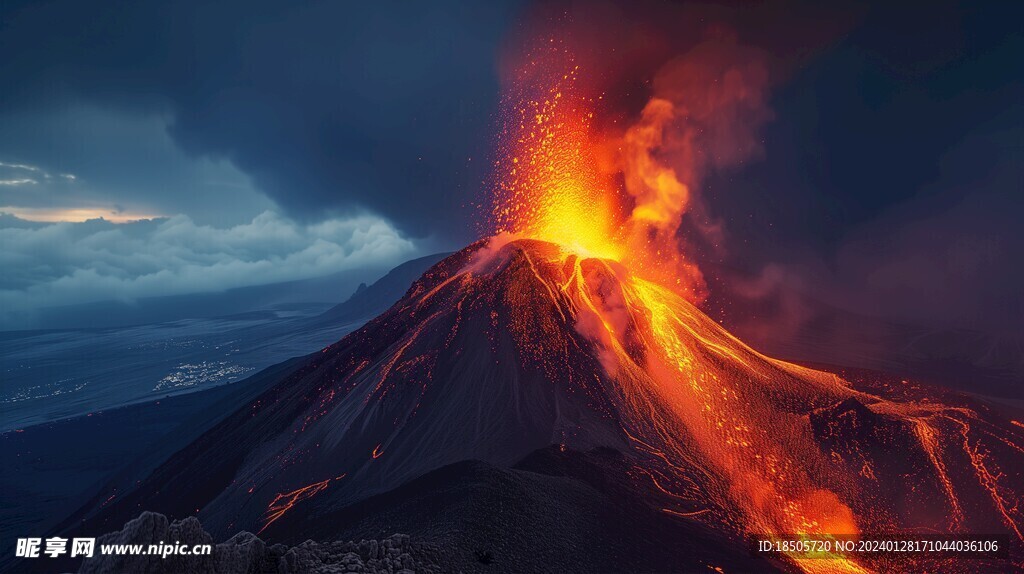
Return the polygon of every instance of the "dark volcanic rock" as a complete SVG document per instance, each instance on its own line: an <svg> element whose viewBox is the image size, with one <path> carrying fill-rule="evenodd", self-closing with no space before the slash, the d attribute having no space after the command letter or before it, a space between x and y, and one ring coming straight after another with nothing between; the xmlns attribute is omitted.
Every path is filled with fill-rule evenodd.
<svg viewBox="0 0 1024 574"><path fill-rule="evenodd" d="M144 508L178 518L198 513L206 529L220 539L241 529L264 530L268 539L280 540L286 534L271 516L274 503L289 500L305 515L321 515L393 488L447 464L473 459L506 466L556 441L584 451L599 445L627 449L628 441L618 424L604 385L611 385L588 339L577 332L567 296L552 297L551 284L563 279L561 263L547 263L539 276L534 258L559 253L553 244L513 244L485 262L495 268L488 274L467 272L479 245L456 254L426 272L390 310L335 344L305 359L305 364L173 456L129 492L121 491L111 503L87 511L81 531L113 531Z"/></svg>
<svg viewBox="0 0 1024 574"><path fill-rule="evenodd" d="M489 574L560 573L705 572L720 568L727 572L771 572L783 570L778 564L749 554L743 542L722 537L695 520L666 513L661 508L670 502L642 475L635 474L630 461L619 452L604 448L583 452L553 446L535 451L509 469L477 461L463 461L435 470L403 486L319 518L285 516L279 530L297 538L314 537L349 539L383 537L396 532L408 533L415 540L429 543L444 571Z"/></svg>
<svg viewBox="0 0 1024 574"><path fill-rule="evenodd" d="M269 546L257 536L248 532L241 532L224 542L215 545L210 555L197 556L121 555L99 555L99 546L108 544L143 545L147 550L149 545L169 542L189 546L212 544L212 538L194 517L171 522L162 514L146 512L127 523L122 530L104 535L97 540L97 555L82 562L79 574L138 573L161 574L242 574L271 572L282 574L339 574L348 572L374 574L405 574L442 572L440 567L424 560L421 552L405 534L395 534L380 540L362 540L358 542L337 541L328 543L308 541L294 547L278 544Z"/></svg>
<svg viewBox="0 0 1024 574"><path fill-rule="evenodd" d="M884 442L897 431L899 425L875 413L855 398L851 397L836 404L813 411L808 415L816 438L821 442L826 443L860 441Z"/></svg>

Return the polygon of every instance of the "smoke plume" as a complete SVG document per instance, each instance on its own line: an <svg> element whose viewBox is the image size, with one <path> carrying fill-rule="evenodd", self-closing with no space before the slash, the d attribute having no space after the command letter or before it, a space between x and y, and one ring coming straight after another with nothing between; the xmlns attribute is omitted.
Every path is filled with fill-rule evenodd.
<svg viewBox="0 0 1024 574"><path fill-rule="evenodd" d="M645 253L660 260L658 264L692 300L704 300L708 288L688 244L697 238L717 248L721 245L721 227L710 222L700 198L702 176L709 170L734 167L762 154L759 130L772 116L767 104L768 74L763 55L758 50L740 45L731 37L708 39L669 61L655 75L651 99L621 138L619 167L632 207L626 225L630 253ZM694 239L680 233L686 218L694 219L689 227L702 236Z"/></svg>

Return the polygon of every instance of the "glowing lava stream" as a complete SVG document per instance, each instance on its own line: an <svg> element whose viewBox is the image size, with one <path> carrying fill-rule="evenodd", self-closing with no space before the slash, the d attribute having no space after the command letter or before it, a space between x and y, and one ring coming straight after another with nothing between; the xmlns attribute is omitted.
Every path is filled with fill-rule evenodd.
<svg viewBox="0 0 1024 574"><path fill-rule="evenodd" d="M778 362L759 355L720 328L673 291L629 274L613 264L568 254L563 265L572 267L569 280L560 290L577 304L577 328L599 347L605 368L620 384L623 419L639 425L629 430L641 437L640 443L658 445L666 458L682 465L697 460L713 475L723 478L723 492L708 492L719 509L741 508L742 516L719 516L732 530L778 534L854 534L858 532L853 513L834 492L818 486L805 469L826 465L801 416L787 413L784 402L832 404L855 394L837 377ZM841 558L798 561L805 571L866 571L853 562ZM676 514L700 515L700 511L683 513L669 508Z"/></svg>
<svg viewBox="0 0 1024 574"><path fill-rule="evenodd" d="M830 490L816 487L804 467L821 456L797 414L786 415L785 406L771 402L771 390L763 379L770 371L799 372L790 385L807 387L792 394L804 402L815 399L820 407L854 395L838 378L768 360L717 328L696 331L695 325L714 324L679 295L691 287L676 280L673 291L639 276L664 280L676 271L696 269L675 254L643 240L654 235L648 224L666 219L650 216L657 205L638 205L631 216L623 215L610 178L598 171L590 127L592 101L575 93L578 69L575 65L566 74L553 74L551 87L534 99L517 93L509 103L511 119L504 134L507 148L493 218L497 232L513 234L491 240L500 244L517 236L556 243L564 248L564 264L574 267L561 290L580 306L576 327L602 349L602 365L621 383L628 420L646 421L646 429L633 429L678 461L693 460L695 452L682 441L693 441L710 473L725 478L723 507L743 507L745 516L722 518L738 529L743 522L747 531L781 534L819 533L850 534L858 532L851 510ZM639 179L667 190L656 195L684 200L688 190L667 170L645 160ZM806 571L821 566L833 570L862 571L856 564L840 559L801 565ZM618 261L630 268L613 269L606 260ZM651 403L665 410L661 415L650 411ZM715 355L702 355L695 349L711 350ZM647 131L645 142L658 139ZM638 318L646 318L646 325L637 326ZM601 281L610 274L615 280Z"/></svg>
<svg viewBox="0 0 1024 574"><path fill-rule="evenodd" d="M636 276L617 262L578 256L568 248L507 236L494 237L467 269L447 281L466 275L485 276L504 266L514 250L525 260L526 274L536 282L521 288L550 299L555 308L568 310L562 317L591 343L611 384L605 389L612 396L623 431L641 456L638 471L678 507L665 507L663 511L738 535L854 535L862 532L898 532L902 527L897 510L909 493L884 493L891 506L874 507L866 499L862 480L877 488L876 476L843 469L817 441L807 415L855 400L865 412L898 427L898 434L910 441L899 457L917 456L927 466L917 468L919 479L935 483L940 499L927 501L951 520L947 532L962 532L969 518L957 492L973 486L949 474L958 457L965 457L971 474L989 498L1001 521L1020 539L1020 513L1017 495L970 431L973 419L983 423L972 410L933 402L898 402L857 390L838 376L766 357L739 341L674 291ZM807 558L793 553L788 558L805 572L869 572L879 567L845 556ZM939 525L918 521L908 527L932 532ZM1019 453L1020 445L1004 437L992 436ZM513 335L525 349L529 338L513 330ZM542 361L561 360L548 349Z"/></svg>
<svg viewBox="0 0 1024 574"><path fill-rule="evenodd" d="M665 509L671 513L713 523L735 534L792 535L858 534L863 528L899 528L888 509L866 509L857 480L875 478L867 458L856 473L841 472L817 444L807 414L856 398L868 410L906 428L947 500L951 532L959 531L967 519L948 469L950 441L937 426L942 418L954 421L978 483L989 493L1005 524L1022 540L1019 510L976 444L968 439L969 424L955 417L955 409L938 404L898 403L856 390L837 376L765 357L736 339L695 307L702 281L699 270L680 253L648 238L666 236L665 229L650 227L679 220L651 215L657 204L630 205L618 195L612 178L598 168L595 137L590 126L594 101L574 93L578 66L563 74L550 74L550 88L538 94L514 94L508 103L511 120L504 131L506 159L498 164L500 175L492 219L496 233L471 272L487 274L487 260L507 245L524 239L556 244L560 252L544 261L529 260L537 280L562 314L561 298L571 302L576 330L594 344L607 375L617 383L614 393L626 434L661 467L655 474L646 471L657 488L675 496L655 476L677 477L679 483L691 483L680 469L696 469L711 478L701 494L709 503L707 509ZM667 188L651 195L685 200L689 192L672 171L646 157L632 166L646 173L625 173L625 178ZM870 567L847 556L813 560L790 554L792 562L806 572L867 572ZM536 271L539 265L560 266L564 281L553 286ZM641 139L657 145L661 135L647 131ZM530 76L535 82L540 64L531 61ZM658 112L665 115L664 103L657 103Z"/></svg>
<svg viewBox="0 0 1024 574"><path fill-rule="evenodd" d="M331 478L323 481L305 486L290 492L279 494L272 500L265 514L265 522L263 526L256 534L260 534L274 522L300 502L310 498L321 492L329 486Z"/></svg>

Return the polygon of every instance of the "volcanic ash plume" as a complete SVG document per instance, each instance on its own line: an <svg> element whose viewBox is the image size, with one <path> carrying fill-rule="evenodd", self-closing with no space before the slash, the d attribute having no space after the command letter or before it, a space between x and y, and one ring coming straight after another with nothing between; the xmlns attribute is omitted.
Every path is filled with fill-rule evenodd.
<svg viewBox="0 0 1024 574"><path fill-rule="evenodd" d="M771 115L766 104L768 74L759 51L739 45L729 39L712 39L704 42L666 64L655 78L653 96L643 109L637 122L626 130L619 146L624 189L633 202L626 225L626 236L633 252L656 256L659 261L644 261L644 268L660 268L662 282L671 282L683 288L690 300L701 301L706 295L704 279L696 263L680 254L689 251L679 233L685 217L691 216L691 227L716 249L721 247L720 227L709 222L697 194L707 170L734 167L762 152L758 132Z"/></svg>

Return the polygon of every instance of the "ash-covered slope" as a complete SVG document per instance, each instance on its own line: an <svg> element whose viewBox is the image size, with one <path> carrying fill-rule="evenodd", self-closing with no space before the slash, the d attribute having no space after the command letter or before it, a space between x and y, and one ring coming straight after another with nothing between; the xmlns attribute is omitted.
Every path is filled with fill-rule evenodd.
<svg viewBox="0 0 1024 574"><path fill-rule="evenodd" d="M79 573L146 572L150 574L276 572L284 573L385 572L451 572L505 574L564 572L693 572L720 569L726 572L779 572L779 562L735 551L732 541L695 523L661 511L659 503L666 495L629 478L629 460L610 448L581 453L553 446L534 453L510 468L501 468L478 461L465 461L442 467L397 488L314 520L289 514L275 524L275 530L287 529L293 547L267 543L243 531L216 545L211 556L196 557L101 556L84 562ZM145 512L118 532L102 536L103 543L149 544L171 539L191 544L215 542L193 517L172 524L163 516Z"/></svg>
<svg viewBox="0 0 1024 574"><path fill-rule="evenodd" d="M473 245L430 268L396 305L363 328L308 359L306 365L168 460L133 491L102 493L88 521L90 531L114 530L143 509L180 517L195 514L218 540L244 528L284 541L304 523L322 524L324 517L449 464L472 459L504 467L549 444L581 452L604 446L625 453L631 479L660 493L660 512L740 540L743 533L846 533L908 529L932 532L1009 532L1019 538L1021 477L1019 472L1024 435L1007 422L906 388L855 387L837 376L770 359L749 348L671 290L636 276L614 262L579 256L550 243L500 237ZM792 560L805 570L863 571L863 559Z"/></svg>
<svg viewBox="0 0 1024 574"><path fill-rule="evenodd" d="M471 458L507 465L546 445L562 443L585 450L600 445L625 449L627 445L602 386L602 369L589 343L573 329L567 301L550 298L554 276L543 278L527 250L512 245L484 268L478 244L446 259L427 272L392 309L310 359L307 365L169 460L133 492L116 498L101 512L108 528L119 527L126 517L117 508L130 515L141 507L179 516L198 512L205 526L218 536L242 528L259 531L285 512L337 508L391 488L447 464ZM537 244L529 250L554 250L554 246Z"/></svg>
<svg viewBox="0 0 1024 574"><path fill-rule="evenodd" d="M324 544L308 541L299 546L289 547L280 544L268 545L251 533L241 532L226 541L217 544L194 517L172 522L162 515L144 511L139 517L128 522L122 530L101 536L97 544L142 545L159 544L169 540L189 546L208 544L213 546L211 554L195 556L127 555L97 555L82 561L78 574L137 573L160 574L247 574L255 572L273 572L279 574L336 574L340 572L356 572L370 574L389 574L415 572L433 574L445 571L430 557L430 550L415 545L408 536L397 534L385 538Z"/></svg>
<svg viewBox="0 0 1024 574"><path fill-rule="evenodd" d="M431 267L452 254L450 253L438 253L407 261L390 270L388 273L368 287L364 284L347 300L332 307L320 315L314 323L342 323L355 320L364 320L369 316L375 316L385 311L405 294L410 285Z"/></svg>

